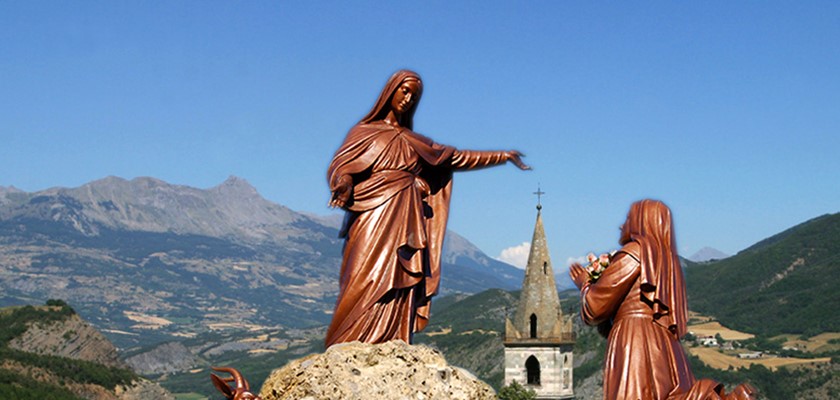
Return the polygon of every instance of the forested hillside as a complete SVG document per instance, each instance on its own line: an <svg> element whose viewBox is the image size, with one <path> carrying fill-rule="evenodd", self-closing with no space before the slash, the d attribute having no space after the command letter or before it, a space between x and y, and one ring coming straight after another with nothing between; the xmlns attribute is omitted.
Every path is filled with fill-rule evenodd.
<svg viewBox="0 0 840 400"><path fill-rule="evenodd" d="M840 213L815 218L762 241L732 257L686 269L689 303L691 308L702 313L713 315L725 325L732 328L766 336L778 335L783 333L802 334L810 336L829 331L840 332L840 291Z"/></svg>

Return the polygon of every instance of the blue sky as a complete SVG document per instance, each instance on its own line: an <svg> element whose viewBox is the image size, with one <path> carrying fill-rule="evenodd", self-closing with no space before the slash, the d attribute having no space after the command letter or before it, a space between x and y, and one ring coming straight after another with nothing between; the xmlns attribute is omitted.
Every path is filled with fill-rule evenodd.
<svg viewBox="0 0 840 400"><path fill-rule="evenodd" d="M128 178L151 176L178 184L209 189L233 174L248 180L267 198L299 211L328 214L325 168L349 128L368 111L389 75L399 68L412 68L424 78L424 95L414 120L416 130L442 143L466 149L519 149L535 170L525 173L508 166L456 175L450 226L492 256L531 239L538 184L547 193L543 198L543 217L556 269L570 258L615 248L619 227L631 202L648 197L664 200L674 210L679 248L686 257L707 245L731 254L809 218L840 211L840 50L840 3L836 2L498 2L369 2L109 1L95 2L0 2L0 185L35 191L57 186L74 187L110 175Z"/></svg>

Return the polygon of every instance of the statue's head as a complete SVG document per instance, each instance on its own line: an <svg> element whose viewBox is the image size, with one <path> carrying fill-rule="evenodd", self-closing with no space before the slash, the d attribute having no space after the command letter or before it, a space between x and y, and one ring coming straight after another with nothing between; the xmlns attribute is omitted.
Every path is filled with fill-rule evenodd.
<svg viewBox="0 0 840 400"><path fill-rule="evenodd" d="M645 199L632 204L625 223L622 225L620 243L625 244L636 238L642 237L646 237L665 244L673 245L673 223L670 209L662 202L657 200Z"/></svg>
<svg viewBox="0 0 840 400"><path fill-rule="evenodd" d="M413 116L422 94L423 88L422 81L417 73L409 70L400 70L392 75L381 92L376 102L370 112L359 122L366 123L384 119L390 111L394 111L399 117L401 126L411 129L413 129Z"/></svg>

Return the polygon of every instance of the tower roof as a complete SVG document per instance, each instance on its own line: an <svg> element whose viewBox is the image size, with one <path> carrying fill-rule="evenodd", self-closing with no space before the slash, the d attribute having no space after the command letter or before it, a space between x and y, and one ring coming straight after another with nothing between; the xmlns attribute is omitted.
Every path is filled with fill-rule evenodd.
<svg viewBox="0 0 840 400"><path fill-rule="evenodd" d="M550 339L560 337L561 333L559 328L562 324L562 319L555 279L541 214L542 207L538 200L536 220L519 304L511 326L518 332L515 336L522 338L539 339ZM535 193L539 196L544 193L539 191Z"/></svg>

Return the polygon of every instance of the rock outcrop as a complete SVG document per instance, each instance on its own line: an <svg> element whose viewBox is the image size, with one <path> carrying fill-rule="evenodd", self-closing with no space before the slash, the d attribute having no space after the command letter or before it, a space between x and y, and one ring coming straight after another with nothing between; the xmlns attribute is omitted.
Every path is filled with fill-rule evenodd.
<svg viewBox="0 0 840 400"><path fill-rule="evenodd" d="M126 368L127 366L119 360L117 350L107 338L80 317L76 313L63 320L46 323L34 323L20 336L11 340L8 344L11 348L36 354L57 356L94 362L111 367Z"/></svg>
<svg viewBox="0 0 840 400"><path fill-rule="evenodd" d="M6 324L26 328L13 337L4 339L0 346L16 350L9 359L0 359L0 374L17 390L29 390L35 387L63 398L69 393L86 400L174 400L174 396L158 384L135 375L127 370L127 365L119 360L117 349L108 339L77 314L68 305L33 306L0 308L0 316ZM20 356L20 352L53 357Z"/></svg>
<svg viewBox="0 0 840 400"><path fill-rule="evenodd" d="M426 399L460 399L469 400L496 399L492 388L465 370L448 364L440 352L422 345L409 345L401 341L392 341L382 344L372 345L355 342L334 345L321 354L316 354L290 362L285 367L273 371L263 385L260 396L265 400L365 399L421 400Z"/></svg>
<svg viewBox="0 0 840 400"><path fill-rule="evenodd" d="M153 375L185 371L200 365L205 364L205 362L195 355L180 342L169 342L156 347L152 350L126 358L125 362L137 373L143 375Z"/></svg>

